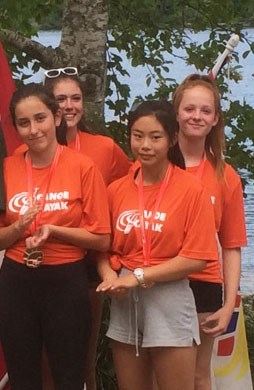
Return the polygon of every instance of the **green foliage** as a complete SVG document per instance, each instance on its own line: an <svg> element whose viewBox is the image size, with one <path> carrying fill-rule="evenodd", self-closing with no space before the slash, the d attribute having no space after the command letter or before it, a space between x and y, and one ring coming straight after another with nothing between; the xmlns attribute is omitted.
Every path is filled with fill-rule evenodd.
<svg viewBox="0 0 254 390"><path fill-rule="evenodd" d="M249 354L250 364L252 379L253 385L254 383L254 295L250 295L250 296L243 297L243 305L245 321L246 332L248 347Z"/></svg>
<svg viewBox="0 0 254 390"><path fill-rule="evenodd" d="M106 124L106 133L114 137L124 149L128 151L128 137L126 131L126 123L130 100L130 87L128 81L129 75L124 66L124 58L129 59L133 67L142 66L147 86L156 85L154 93L139 98L169 98L177 83L174 78L174 66L175 59L184 61L187 65L194 64L197 71L206 72L217 57L218 53L224 51L224 45L232 32L236 32L240 35L240 39L248 44L249 48L243 54L243 59L254 54L254 42L241 31L243 23L248 24L250 15L254 15L254 4L252 0L245 0L244 5L235 0L203 0L139 0L108 0L110 13L109 20L110 31L107 44L107 59L108 71L105 103L114 114L116 119ZM60 24L64 3L60 0L19 0L0 0L0 27L19 31L25 36L29 37L36 34L39 25L54 26L56 22ZM253 109L247 103L232 102L229 111L225 113L226 124L231 129L227 147L227 158L236 168L244 168L254 173L254 157L251 148L253 144L252 126L253 120ZM7 45L7 51L10 58L15 58L12 63L13 74L18 74L17 65L22 70L32 58L29 53L22 53L16 49ZM209 28L210 34L206 42L202 43L197 43L190 39L189 33L201 31ZM223 71L218 81L223 100L227 94L227 87L224 81L226 71ZM233 77L237 83L239 76L239 68L235 67ZM42 65L36 60L33 65L34 72ZM176 51L182 48L181 55ZM22 74L21 81L26 78Z"/></svg>
<svg viewBox="0 0 254 390"><path fill-rule="evenodd" d="M0 0L0 27L15 31L19 31L23 34L28 36L35 35L37 32L38 26L49 16L53 13L57 12L60 17L60 13L59 11L62 7L62 1L58 0L18 0Z"/></svg>
<svg viewBox="0 0 254 390"><path fill-rule="evenodd" d="M110 300L107 296L104 303L103 320L102 322L100 334L97 351L97 359L96 363L97 369L97 384L98 390L117 390L117 385L114 368L111 349L110 344L110 340L105 336L108 328L109 316L109 308Z"/></svg>
<svg viewBox="0 0 254 390"><path fill-rule="evenodd" d="M194 64L197 71L206 72L217 57L218 53L224 51L224 45L232 32L238 33L242 41L246 42L249 46L242 58L254 55L254 43L243 33L242 26L247 25L254 25L254 0L247 0L243 2L235 0L109 0L110 10L109 30L107 46L107 56L108 74L106 88L106 98L105 102L115 115L116 119L106 124L106 131L128 152L128 136L126 128L127 113L129 109L130 91L128 80L129 75L124 66L124 57L128 58L133 66L142 66L148 87L152 82L156 85L153 93L146 96L138 96L137 99L169 97L176 86L176 82L174 78L174 60L182 60L186 64ZM56 28L61 26L61 18L64 2L60 0L0 0L0 29L7 29L22 33L26 38L37 34L39 26ZM247 169L254 177L254 154L253 150L254 134L253 130L254 118L254 110L246 102L232 101L229 110L225 110L225 121L229 131L226 156L230 163L239 169ZM98 382L100 390L116 390L116 384L115 377L112 366L112 358L108 340L104 336L108 318L108 304L104 318L98 352ZM12 61L12 69L15 75L19 74L18 66L22 70L32 58L29 53L22 53L12 46L5 44L5 48L9 57ZM254 366L253 345L253 303L252 309L247 312L247 328L252 366ZM201 44L192 41L189 36L189 32L198 32L204 30L210 31L207 41ZM217 80L223 101L227 100L227 86L225 82L225 70ZM233 79L237 82L240 77L237 65L233 71ZM36 60L33 67L34 72L42 65ZM180 48L184 50L181 55L176 51ZM21 81L26 78L22 74ZM124 76L124 82L119 80Z"/></svg>

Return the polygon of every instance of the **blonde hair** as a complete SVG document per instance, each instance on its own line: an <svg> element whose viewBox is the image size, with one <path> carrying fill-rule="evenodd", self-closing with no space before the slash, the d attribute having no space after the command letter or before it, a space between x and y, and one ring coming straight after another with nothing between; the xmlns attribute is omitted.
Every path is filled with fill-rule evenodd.
<svg viewBox="0 0 254 390"><path fill-rule="evenodd" d="M197 86L202 86L206 88L211 91L214 97L215 107L215 112L218 120L215 126L213 126L210 132L206 137L205 144L205 151L207 159L209 160L214 167L218 178L224 177L224 171L225 163L224 158L225 144L224 123L222 111L221 106L221 100L219 92L217 87L215 83L209 76L196 74L192 74L184 79L182 83L177 87L173 95L173 103L176 113L178 112L180 104L182 100L185 90L190 89Z"/></svg>

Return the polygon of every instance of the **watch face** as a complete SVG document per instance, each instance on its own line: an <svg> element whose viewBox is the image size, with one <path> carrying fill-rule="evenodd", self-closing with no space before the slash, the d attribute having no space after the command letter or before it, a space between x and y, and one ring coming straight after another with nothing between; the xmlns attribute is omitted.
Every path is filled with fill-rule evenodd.
<svg viewBox="0 0 254 390"><path fill-rule="evenodd" d="M142 277L142 271L139 269L137 269L134 271L137 276Z"/></svg>
<svg viewBox="0 0 254 390"><path fill-rule="evenodd" d="M136 277L139 283L140 284L144 284L144 273L142 268L138 268L134 270L134 274Z"/></svg>

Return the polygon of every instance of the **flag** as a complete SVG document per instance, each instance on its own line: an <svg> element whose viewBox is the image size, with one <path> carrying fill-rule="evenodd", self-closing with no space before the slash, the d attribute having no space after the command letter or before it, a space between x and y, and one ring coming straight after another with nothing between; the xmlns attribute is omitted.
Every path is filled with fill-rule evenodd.
<svg viewBox="0 0 254 390"><path fill-rule="evenodd" d="M235 309L226 332L222 335L216 338L213 351L212 365L213 369L212 381L213 383L212 390L253 390L251 375L246 336L244 318L240 291L236 297Z"/></svg>
<svg viewBox="0 0 254 390"><path fill-rule="evenodd" d="M15 86L10 69L9 64L2 45L0 41L0 118L2 131L5 143L6 155L11 155L18 145L19 146L21 144L21 140L12 123L9 111L9 106L12 95L15 90Z"/></svg>
<svg viewBox="0 0 254 390"><path fill-rule="evenodd" d="M10 116L9 109L9 105L12 95L15 90L15 86L10 69L9 64L7 59L3 47L0 41L0 211L4 211L5 209L4 189L3 182L3 160L7 155L11 155L18 145L19 146L21 144L21 140L14 127Z"/></svg>
<svg viewBox="0 0 254 390"><path fill-rule="evenodd" d="M5 156L11 155L18 145L19 146L21 144L21 140L18 135L12 123L9 111L9 105L12 95L15 90L15 86L6 56L3 48L0 41L0 210L4 211L5 209L4 188L3 183L3 161ZM8 376L5 363L1 345L0 346L0 390L8 390L10 389L8 380Z"/></svg>

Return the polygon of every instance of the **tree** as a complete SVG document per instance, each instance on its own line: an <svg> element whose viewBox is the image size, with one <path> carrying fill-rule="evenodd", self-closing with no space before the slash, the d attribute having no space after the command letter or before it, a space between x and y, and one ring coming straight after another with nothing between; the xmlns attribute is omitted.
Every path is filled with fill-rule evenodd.
<svg viewBox="0 0 254 390"><path fill-rule="evenodd" d="M157 86L152 97L168 97L177 84L171 74L178 49L183 48L182 60L189 64L194 64L198 71L207 71L219 53L224 50L224 44L232 32L238 33L241 39L249 44L249 50L244 53L244 57L253 55L254 43L249 40L242 29L247 18L254 13L254 0L245 0L243 4L236 0L150 0L56 0L0 0L0 37L10 58L14 75L18 74L17 65L21 68L21 81L25 79L22 69L29 61L34 60L33 69L59 67L67 65L77 66L85 84L87 117L91 119L103 117L104 101L119 119L106 124L107 131L122 145L126 144L126 129L125 122L128 109L130 92L128 82L128 73L124 67L122 57L122 52L130 59L133 66L143 65L146 70L146 82L149 86L153 79ZM253 129L254 117L254 110L246 103L241 104L237 101L232 103L226 115L226 123L231 129L231 136L228 140L228 156L232 164L237 168L245 168L254 175ZM54 22L54 18L60 15L62 19L54 25L62 25L62 39L59 48L45 47L30 38L37 33L39 26ZM101 341L99 359L100 368L99 379L105 389L114 390L114 373L108 363L110 360L104 337ZM202 44L195 44L188 39L188 31L198 32L209 28L209 39ZM224 81L226 72L223 71L218 80L223 99L227 89ZM236 83L240 75L236 66L233 73ZM119 74L127 79L124 83L119 81ZM115 90L117 99L112 96Z"/></svg>
<svg viewBox="0 0 254 390"><path fill-rule="evenodd" d="M106 124L106 130L123 145L126 143L125 122L129 104L128 74L123 64L121 52L130 59L133 66L144 65L147 71L146 82L149 85L153 79L157 86L152 97L168 97L177 84L171 75L171 71L174 67L174 59L177 55L176 49L183 48L182 60L189 64L194 64L197 70L206 71L214 61L232 32L237 32L242 40L248 43L250 49L244 53L245 57L253 55L254 43L243 33L243 23L254 8L252 0L247 0L240 9L237 0L213 0L141 0L69 0L32 0L0 0L0 38L3 42L10 58L15 58L12 63L14 74L17 70L17 65L23 67L31 60L35 60L32 70L38 70L40 66L48 68L70 65L77 66L85 84L87 117L94 120L103 117L104 101L114 112L118 120ZM231 129L228 151L232 164L240 168L246 168L254 173L253 144L252 130L254 115L253 109L247 103L232 102L230 109L226 116L227 124ZM62 13L62 38L59 48L45 47L31 38L37 31L39 26L55 13ZM202 44L195 44L188 39L188 31L200 31L208 28L210 33L207 41ZM222 96L225 97L226 87L224 82L225 70L218 80ZM239 69L235 67L233 75L237 83ZM119 82L119 75L126 77L126 82Z"/></svg>

